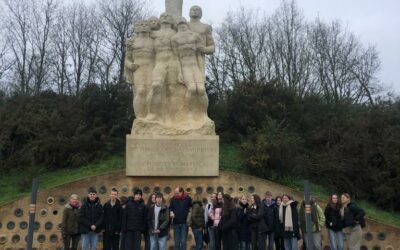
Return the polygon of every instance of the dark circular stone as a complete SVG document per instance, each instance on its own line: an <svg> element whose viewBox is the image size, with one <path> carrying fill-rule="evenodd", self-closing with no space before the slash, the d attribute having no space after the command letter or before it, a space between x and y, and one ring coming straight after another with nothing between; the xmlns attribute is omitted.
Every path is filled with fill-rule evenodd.
<svg viewBox="0 0 400 250"><path fill-rule="evenodd" d="M121 190L122 193L126 194L128 191L128 187L127 186L123 186Z"/></svg>
<svg viewBox="0 0 400 250"><path fill-rule="evenodd" d="M20 236L16 234L17 235L13 235L12 240L13 243L15 244L19 242L20 240Z"/></svg>
<svg viewBox="0 0 400 250"><path fill-rule="evenodd" d="M196 193L198 194L202 194L203 192L203 188L201 186L197 186L199 187L196 187Z"/></svg>
<svg viewBox="0 0 400 250"><path fill-rule="evenodd" d="M250 193L254 193L256 189L255 188L254 186L249 186L248 189L249 194Z"/></svg>
<svg viewBox="0 0 400 250"><path fill-rule="evenodd" d="M169 194L172 192L172 191L171 187L168 186L164 188L164 193Z"/></svg>
<svg viewBox="0 0 400 250"><path fill-rule="evenodd" d="M52 234L50 237L50 242L52 243L56 243L58 239L58 236L56 234Z"/></svg>
<svg viewBox="0 0 400 250"><path fill-rule="evenodd" d="M45 209L41 209L39 213L40 215L40 216L44 217L47 216L47 210Z"/></svg>
<svg viewBox="0 0 400 250"><path fill-rule="evenodd" d="M53 227L53 223L49 221L45 223L45 229L47 230L51 230Z"/></svg>
<svg viewBox="0 0 400 250"><path fill-rule="evenodd" d="M146 185L143 189L143 193L147 193L146 194L150 193L150 188L147 186Z"/></svg>
<svg viewBox="0 0 400 250"><path fill-rule="evenodd" d="M224 192L224 188L222 186L218 186L217 188L217 192Z"/></svg>
<svg viewBox="0 0 400 250"><path fill-rule="evenodd" d="M11 230L15 228L15 222L11 221L7 223L7 229Z"/></svg>
<svg viewBox="0 0 400 250"><path fill-rule="evenodd" d="M55 200L54 197L50 196L46 199L47 204L51 205L54 204Z"/></svg>
<svg viewBox="0 0 400 250"><path fill-rule="evenodd" d="M379 234L378 232L378 238L381 242L382 241L386 240L386 234L384 232L380 232Z"/></svg>
<svg viewBox="0 0 400 250"><path fill-rule="evenodd" d="M59 223L57 226L58 231L59 230L62 230L62 223Z"/></svg>
<svg viewBox="0 0 400 250"><path fill-rule="evenodd" d="M39 243L44 243L46 240L46 236L44 234L40 234L40 236L39 234L37 239Z"/></svg>
<svg viewBox="0 0 400 250"><path fill-rule="evenodd" d="M99 193L101 194L105 194L107 192L107 188L105 186L101 186L99 189Z"/></svg>
<svg viewBox="0 0 400 250"><path fill-rule="evenodd" d="M23 230L28 228L28 223L26 221L22 221L22 223L21 221L19 225L20 229L22 229Z"/></svg>
<svg viewBox="0 0 400 250"><path fill-rule="evenodd" d="M17 217L22 217L23 215L23 210L20 208L16 208L14 211L14 215Z"/></svg>
<svg viewBox="0 0 400 250"><path fill-rule="evenodd" d="M231 194L233 193L234 189L231 187L228 188L228 193Z"/></svg>
<svg viewBox="0 0 400 250"><path fill-rule="evenodd" d="M238 189L239 192L243 192L244 190L244 189L241 185Z"/></svg>
<svg viewBox="0 0 400 250"><path fill-rule="evenodd" d="M157 186L155 187L154 187L153 191L154 189L154 193L160 193L161 192L161 188Z"/></svg>
<svg viewBox="0 0 400 250"><path fill-rule="evenodd" d="M209 185L206 189L206 191L208 194L212 194L214 192L214 188L210 186Z"/></svg>
<svg viewBox="0 0 400 250"><path fill-rule="evenodd" d="M4 235L0 237L0 244L5 244L7 241L6 235L5 237Z"/></svg>
<svg viewBox="0 0 400 250"><path fill-rule="evenodd" d="M191 188L186 188L186 191L187 193L191 193L192 189L191 191Z"/></svg>
<svg viewBox="0 0 400 250"><path fill-rule="evenodd" d="M58 202L59 205L65 205L66 203L66 198L64 197L59 197Z"/></svg>
<svg viewBox="0 0 400 250"><path fill-rule="evenodd" d="M373 234L369 232L368 232L364 235L364 239L368 241L374 240L373 239Z"/></svg>
<svg viewBox="0 0 400 250"><path fill-rule="evenodd" d="M38 230L40 227L40 223L36 221L34 224L34 230Z"/></svg>
<svg viewBox="0 0 400 250"><path fill-rule="evenodd" d="M53 215L58 215L58 210L53 210Z"/></svg>

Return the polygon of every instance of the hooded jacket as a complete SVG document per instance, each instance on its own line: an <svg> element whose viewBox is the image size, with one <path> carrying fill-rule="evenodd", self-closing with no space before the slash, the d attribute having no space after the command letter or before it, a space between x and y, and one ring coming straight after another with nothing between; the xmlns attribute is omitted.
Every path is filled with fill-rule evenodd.
<svg viewBox="0 0 400 250"><path fill-rule="evenodd" d="M80 214L79 208L72 207L70 204L66 204L63 212L62 227L62 234L65 235L75 235L79 233L79 220Z"/></svg>
<svg viewBox="0 0 400 250"><path fill-rule="evenodd" d="M91 200L88 198L83 203L80 209L80 233L85 234L92 232L91 228L90 227L95 224L96 228L95 232L98 233L102 230L103 220L103 208L98 197L93 201L89 201Z"/></svg>
<svg viewBox="0 0 400 250"><path fill-rule="evenodd" d="M147 217L146 207L144 202L142 198L141 200L137 201L133 200L129 200L126 205L125 210L123 214L122 225L122 231L125 232L129 231L132 232L137 231L144 232L146 228L146 215Z"/></svg>

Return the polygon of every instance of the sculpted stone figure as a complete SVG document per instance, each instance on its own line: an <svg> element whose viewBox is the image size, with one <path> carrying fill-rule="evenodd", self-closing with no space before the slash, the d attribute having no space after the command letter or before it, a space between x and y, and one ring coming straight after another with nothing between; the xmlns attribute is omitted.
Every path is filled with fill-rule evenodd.
<svg viewBox="0 0 400 250"><path fill-rule="evenodd" d="M125 75L128 82L134 86L134 99L133 104L136 117L140 119L146 117L147 111L146 99L151 85L151 74L154 63L154 52L153 39L150 38L150 28L147 21L138 21L134 26L137 35L127 41L127 52L125 62Z"/></svg>
<svg viewBox="0 0 400 250"><path fill-rule="evenodd" d="M202 40L203 47L199 50L198 60L201 65L203 74L205 74L205 55L210 55L214 53L215 51L215 45L212 33L212 28L209 24L205 24L200 21L202 17L202 11L201 7L195 5L191 7L189 15L190 17L190 22L188 23L190 30L199 34Z"/></svg>
<svg viewBox="0 0 400 250"><path fill-rule="evenodd" d="M152 32L156 31L160 29L160 25L159 20L157 17L153 16L149 18L148 21L150 28Z"/></svg>
<svg viewBox="0 0 400 250"><path fill-rule="evenodd" d="M179 69L177 60L172 51L171 38L176 32L172 28L173 20L172 16L167 13L163 13L160 17L160 30L153 32L152 37L154 39L155 57L155 65L152 74L152 80L151 89L147 97L148 111L147 120L157 120L161 122L165 121L166 115L170 114L167 99L170 93L166 89L177 82L179 73Z"/></svg>
<svg viewBox="0 0 400 250"><path fill-rule="evenodd" d="M203 65L199 64L198 57L198 52L204 51L204 45L200 36L196 33L190 30L186 21L183 17L177 24L178 33L172 37L172 46L179 59L183 77L183 81L187 88L185 99L185 102L188 107L189 114L188 119L189 122L196 121L200 121L205 122L210 120L207 115L208 99L205 88L205 79L203 71Z"/></svg>

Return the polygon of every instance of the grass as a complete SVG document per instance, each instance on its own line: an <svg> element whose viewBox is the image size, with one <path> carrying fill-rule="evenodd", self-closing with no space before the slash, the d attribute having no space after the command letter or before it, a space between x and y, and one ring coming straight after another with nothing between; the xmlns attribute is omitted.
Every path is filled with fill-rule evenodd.
<svg viewBox="0 0 400 250"><path fill-rule="evenodd" d="M116 170L124 169L124 163L125 159L123 155L117 155L101 161L83 166L78 169L65 169L54 171L40 171L34 174L39 178L40 189L45 189L49 188L72 181L82 178ZM30 179L31 173L27 172L16 172L16 171L0 177L0 205L24 196L29 195L29 187L21 192L21 183L27 180L26 186L30 187ZM228 170L241 173L247 173L242 166L242 160L240 156L240 150L239 146L230 144L220 144L220 169L224 170ZM393 226L400 227L400 213L391 213L381 209L369 202L361 200L355 202L365 210L368 217ZM303 180L295 179L285 178L277 181L273 180L278 183L300 191L303 191ZM326 200L330 192L320 185L311 184L311 192L315 197Z"/></svg>

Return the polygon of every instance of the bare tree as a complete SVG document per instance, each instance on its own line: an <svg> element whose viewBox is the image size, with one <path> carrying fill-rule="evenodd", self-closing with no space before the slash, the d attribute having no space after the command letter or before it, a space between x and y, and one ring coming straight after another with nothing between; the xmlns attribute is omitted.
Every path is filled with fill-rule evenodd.
<svg viewBox="0 0 400 250"><path fill-rule="evenodd" d="M109 50L111 53L115 53L115 58L113 56L101 59L106 67L106 71L110 69L108 62L112 61L116 58L117 68L117 81L120 82L123 80L125 55L125 49L126 39L133 34L133 23L146 17L147 11L145 8L145 1L141 0L103 0L100 4L100 12L105 21L104 25L107 42L110 45ZM110 73L106 73L107 76Z"/></svg>

